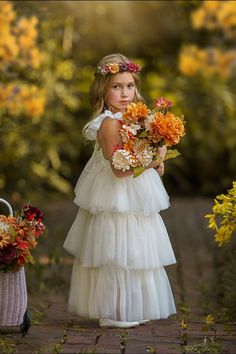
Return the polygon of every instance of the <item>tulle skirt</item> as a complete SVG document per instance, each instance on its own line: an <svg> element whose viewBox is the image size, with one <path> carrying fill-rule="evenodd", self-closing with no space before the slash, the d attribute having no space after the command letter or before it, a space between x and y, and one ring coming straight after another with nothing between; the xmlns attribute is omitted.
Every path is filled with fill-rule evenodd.
<svg viewBox="0 0 236 354"><path fill-rule="evenodd" d="M102 212L93 214L83 209L79 209L78 213L70 230L64 244L64 248L74 256L80 260L82 266L93 268L107 266L136 269L153 269L175 263L176 261L165 226L161 217L159 214L155 214L147 216L134 214L127 214Z"/></svg>
<svg viewBox="0 0 236 354"><path fill-rule="evenodd" d="M107 266L95 268L81 267L79 260L76 259L74 263L71 280L69 299L69 311L74 312L84 317L95 318L105 318L124 321L137 321L145 319L155 319L166 318L170 315L176 312L174 301L170 286L169 281L164 268L162 267L155 269L144 270L136 269L128 269L111 266Z"/></svg>
<svg viewBox="0 0 236 354"><path fill-rule="evenodd" d="M74 202L81 208L88 210L92 213L96 213L102 211L135 214L137 213L147 215L159 213L160 211L169 207L169 197L157 172L153 169L149 169L145 171L138 177L129 176L124 178L115 177L110 166L110 162L104 159L101 151L95 151L85 167L75 187L75 197Z"/></svg>

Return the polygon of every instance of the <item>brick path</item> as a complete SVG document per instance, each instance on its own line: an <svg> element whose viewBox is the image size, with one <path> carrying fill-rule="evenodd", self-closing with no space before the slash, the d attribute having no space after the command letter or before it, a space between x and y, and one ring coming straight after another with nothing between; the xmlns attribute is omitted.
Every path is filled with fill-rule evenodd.
<svg viewBox="0 0 236 354"><path fill-rule="evenodd" d="M204 314L212 313L215 309L215 305L209 295L214 277L212 250L214 246L203 215L209 212L212 205L211 201L200 199L193 200L176 199L170 202L172 207L162 213L177 259L177 264L166 268L170 279L177 306L178 314L166 320L152 321L136 328L127 330L119 329L99 328L97 321L88 321L68 313L66 301L68 290L72 259L60 248L66 235L62 232L57 244L58 250L62 257L58 263L62 274L65 281L57 292L45 292L37 294L33 291L29 293L29 306L34 323L25 338L21 340L20 335L17 329L5 332L4 337L15 343L14 352L19 354L64 353L75 353L128 354L159 353L163 354L183 353L180 343L186 332L188 345L194 345L202 343L205 336L213 337L213 331L202 332ZM220 346L219 353L236 353L236 329L229 335L225 332L221 324L217 324L216 328ZM75 215L77 209L69 202L47 210L51 218L58 220L58 215L63 215L67 225L63 225L62 230L68 229ZM180 320L185 314L187 317L188 329L181 332ZM55 247L55 236L60 233L52 228L49 243ZM50 268L57 267L57 263Z"/></svg>

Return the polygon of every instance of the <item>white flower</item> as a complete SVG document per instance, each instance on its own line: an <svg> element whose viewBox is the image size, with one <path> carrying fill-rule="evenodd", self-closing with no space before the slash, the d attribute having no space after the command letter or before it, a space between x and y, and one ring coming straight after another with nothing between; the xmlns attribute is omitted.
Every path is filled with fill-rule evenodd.
<svg viewBox="0 0 236 354"><path fill-rule="evenodd" d="M146 131L149 131L150 129L150 124L153 120L154 119L154 115L152 114L148 116L145 120L145 127Z"/></svg>
<svg viewBox="0 0 236 354"><path fill-rule="evenodd" d="M129 141L131 136L136 136L138 131L141 127L139 124L135 124L133 123L129 125L123 124L120 133L123 142L127 142Z"/></svg>
<svg viewBox="0 0 236 354"><path fill-rule="evenodd" d="M147 166L152 162L153 158L153 152L151 147L150 146L148 141L144 139L140 140L137 140L134 145L133 147L134 153L136 157L142 166Z"/></svg>
<svg viewBox="0 0 236 354"><path fill-rule="evenodd" d="M141 127L139 124L136 124L132 123L129 128L129 130L133 135L137 135L138 130L142 128Z"/></svg>
<svg viewBox="0 0 236 354"><path fill-rule="evenodd" d="M0 231L8 231L9 227L9 225L5 224L7 223L1 222L0 223Z"/></svg>
<svg viewBox="0 0 236 354"><path fill-rule="evenodd" d="M123 149L119 149L115 151L112 158L112 163L115 168L124 172L127 170L130 170L131 167L135 167L136 166L136 162L133 156L127 151Z"/></svg>

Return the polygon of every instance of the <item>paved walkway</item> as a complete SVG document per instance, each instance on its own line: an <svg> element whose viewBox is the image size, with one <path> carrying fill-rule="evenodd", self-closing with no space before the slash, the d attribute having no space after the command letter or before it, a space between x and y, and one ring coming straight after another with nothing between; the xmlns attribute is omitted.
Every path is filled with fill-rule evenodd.
<svg viewBox="0 0 236 354"><path fill-rule="evenodd" d="M18 329L12 329L4 332L4 336L0 336L0 353L36 354L47 353L74 353L129 354L158 353L165 354L190 352L191 353L236 353L236 332L234 327L230 335L225 332L222 324L216 324L216 341L213 340L214 334L212 330L202 331L204 315L217 311L214 302L210 295L212 283L214 279L212 248L216 247L212 241L211 234L207 229L204 215L210 211L212 201L201 199L191 200L177 199L172 201L171 208L162 213L177 259L177 264L166 268L174 293L178 311L177 315L166 320L152 321L139 327L127 330L107 328L99 328L97 321L88 321L68 313L66 301L68 290L72 259L66 253L62 252L57 263L45 269L50 273L53 269L62 273L62 280L57 292L51 292L55 288L52 275L46 284L42 283L42 291L37 293L33 291L29 292L29 306L33 323L25 338L21 339ZM57 219L57 214L62 214L67 220L66 228L71 222L76 212L74 206L70 204L58 205L57 209L47 210L51 217ZM63 232L57 245L59 251L65 236ZM183 318L187 324L187 329L182 328L180 323ZM55 244L54 236L59 234L59 230L54 230L54 234L50 241ZM44 269L43 264L37 276L41 276ZM30 279L29 288L33 286L35 279ZM41 257L44 262L48 259ZM203 347L205 341L207 346Z"/></svg>
<svg viewBox="0 0 236 354"><path fill-rule="evenodd" d="M48 316L38 324L31 327L29 332L20 344L20 335L17 333L13 335L18 341L16 353L22 354L57 353L73 353L130 354L158 353L167 354L184 352L181 348L180 328L179 321L173 319L154 321L136 328L127 330L119 329L99 329L97 321L88 321L80 319L76 316L68 315L64 299L56 298L45 303L45 309ZM235 354L236 342L235 332L228 336L224 331L222 325L217 325L217 335L219 338L219 351L208 351L214 353L230 353ZM189 346L202 343L206 334L201 331L203 325L202 321L192 320L188 322L187 337L187 341ZM213 338L213 334L210 330L207 334ZM200 351L205 354L207 351Z"/></svg>

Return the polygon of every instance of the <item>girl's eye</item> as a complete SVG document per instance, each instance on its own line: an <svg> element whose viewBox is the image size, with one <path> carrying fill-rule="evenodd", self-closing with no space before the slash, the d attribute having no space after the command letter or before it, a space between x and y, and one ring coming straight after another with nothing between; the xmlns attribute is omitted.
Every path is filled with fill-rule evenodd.
<svg viewBox="0 0 236 354"><path fill-rule="evenodd" d="M128 86L128 88L133 88L134 86L133 82L132 84L131 82Z"/></svg>
<svg viewBox="0 0 236 354"><path fill-rule="evenodd" d="M117 84L113 86L113 88L117 89L121 86Z"/></svg>

